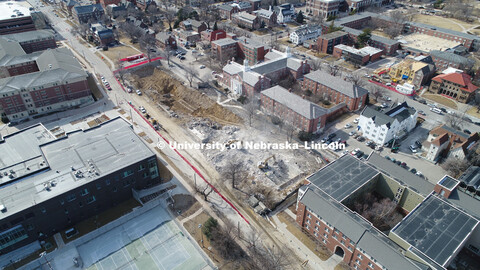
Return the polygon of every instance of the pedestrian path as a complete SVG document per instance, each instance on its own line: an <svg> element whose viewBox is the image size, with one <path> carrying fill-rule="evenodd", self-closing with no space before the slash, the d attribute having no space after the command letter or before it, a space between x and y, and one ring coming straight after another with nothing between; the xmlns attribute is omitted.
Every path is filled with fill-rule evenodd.
<svg viewBox="0 0 480 270"><path fill-rule="evenodd" d="M60 233L56 233L54 236L54 239L56 243L58 248L61 248L65 246L65 244L62 237Z"/></svg>

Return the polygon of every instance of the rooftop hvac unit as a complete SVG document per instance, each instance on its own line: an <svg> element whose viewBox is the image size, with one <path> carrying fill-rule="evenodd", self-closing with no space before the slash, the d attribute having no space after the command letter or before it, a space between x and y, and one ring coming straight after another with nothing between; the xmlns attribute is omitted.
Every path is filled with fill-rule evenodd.
<svg viewBox="0 0 480 270"><path fill-rule="evenodd" d="M7 210L7 208L2 204L0 204L0 212L6 212Z"/></svg>

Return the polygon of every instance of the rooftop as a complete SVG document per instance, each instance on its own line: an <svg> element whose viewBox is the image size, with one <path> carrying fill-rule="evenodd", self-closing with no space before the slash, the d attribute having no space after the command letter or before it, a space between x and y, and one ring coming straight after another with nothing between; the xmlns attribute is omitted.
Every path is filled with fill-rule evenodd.
<svg viewBox="0 0 480 270"><path fill-rule="evenodd" d="M480 187L480 167L476 166L470 166L462 175L459 179L460 182L467 187L471 187L475 189L479 189Z"/></svg>
<svg viewBox="0 0 480 270"><path fill-rule="evenodd" d="M373 119L376 126L380 126L385 125L388 127L396 120L400 123L411 117L416 115L416 109L407 106L409 105L405 102L401 103L403 104L398 105L390 110L386 112L378 111L370 107L365 107L361 114L362 116Z"/></svg>
<svg viewBox="0 0 480 270"><path fill-rule="evenodd" d="M332 32L324 35L322 35L318 38L322 38L328 40L328 39L332 39L347 35L349 34L343 31L334 31L336 32Z"/></svg>
<svg viewBox="0 0 480 270"><path fill-rule="evenodd" d="M438 183L438 184L448 189L448 190L452 190L456 187L459 182L459 181L447 175L446 174Z"/></svg>
<svg viewBox="0 0 480 270"><path fill-rule="evenodd" d="M218 46L224 46L234 44L238 43L237 42L237 41L230 38L222 38L224 39L219 39L212 42L214 44Z"/></svg>
<svg viewBox="0 0 480 270"><path fill-rule="evenodd" d="M426 24L417 22L415 22L409 21L411 22L407 22L407 24L412 25L419 27L427 28L432 29L438 32L448 34L454 35L468 39L473 40L477 40L480 38L477 36L473 35L457 31L449 29L442 28Z"/></svg>
<svg viewBox="0 0 480 270"><path fill-rule="evenodd" d="M103 11L103 8L101 4L90 4L92 5L76 6L74 8L78 14L91 13L98 10L101 11Z"/></svg>
<svg viewBox="0 0 480 270"><path fill-rule="evenodd" d="M307 178L312 184L322 190L336 200L340 202L356 190L368 182L374 177L380 173L370 166L352 156L347 154L332 162Z"/></svg>
<svg viewBox="0 0 480 270"><path fill-rule="evenodd" d="M239 12L233 15L234 19L235 18L249 22L250 22L254 21L257 17L255 15L247 13L248 12L242 11L244 12Z"/></svg>
<svg viewBox="0 0 480 270"><path fill-rule="evenodd" d="M33 31L30 31L12 34L4 35L0 36L0 38L1 38L21 43L36 40L44 39L48 38L52 38L56 35L55 34L53 30L37 30Z"/></svg>
<svg viewBox="0 0 480 270"><path fill-rule="evenodd" d="M471 76L467 75L469 74L461 73L454 72L452 73L446 74L442 74L437 76L432 79L438 82L447 81L452 82L461 86L462 86L461 89L466 91L469 92L473 92L475 91L479 88L471 83Z"/></svg>
<svg viewBox="0 0 480 270"><path fill-rule="evenodd" d="M326 114L327 110L315 104L310 102L280 86L277 85L261 92L261 94L266 96L287 107L308 119L314 119L318 118L323 115Z"/></svg>
<svg viewBox="0 0 480 270"><path fill-rule="evenodd" d="M376 48L368 46L364 47L360 49L357 49L351 46L349 46L342 44L338 44L340 45L336 45L335 47L340 49L351 53L360 55L364 56L368 55L371 56L378 53L382 52L383 50Z"/></svg>
<svg viewBox="0 0 480 270"><path fill-rule="evenodd" d="M459 42L447 40L442 38L418 33L413 33L408 35L403 36L398 40L402 43L402 46L410 47L424 52L429 52L432 50L445 50L457 46Z"/></svg>
<svg viewBox="0 0 480 270"><path fill-rule="evenodd" d="M31 12L29 9L33 7L26 1L3 1L1 2L0 3L0 10L2 11L0 14L0 21L5 20L7 20L30 16Z"/></svg>
<svg viewBox="0 0 480 270"><path fill-rule="evenodd" d="M67 192L133 164L155 155L141 140L134 132L130 125L123 118L116 118L90 129L74 131L59 139L55 139L43 126L39 125L31 127L14 134L9 135L1 145L8 145L7 149L13 156L6 158L2 156L2 161L8 162L4 165L19 164L24 163L24 167L31 166L34 160L37 167L33 167L39 172L26 177L19 177L12 183L0 187L0 197L7 211L0 213L0 220L34 205L65 194ZM45 184L53 182L49 190L45 189Z"/></svg>
<svg viewBox="0 0 480 270"><path fill-rule="evenodd" d="M369 93L368 91L362 87L354 85L350 82L346 81L340 76L333 76L326 72L322 70L317 70L305 75L304 77L319 83L335 90L350 97L356 98L361 97Z"/></svg>
<svg viewBox="0 0 480 270"><path fill-rule="evenodd" d="M462 244L471 234L478 225L479 221L440 198L432 194L430 195L411 212L398 224L390 231L401 238L433 260L443 266L448 262Z"/></svg>
<svg viewBox="0 0 480 270"><path fill-rule="evenodd" d="M469 66L473 66L474 62L474 60L465 57L451 52L448 52L436 50L432 50L429 54L436 58L440 58L449 62L451 62L465 65Z"/></svg>

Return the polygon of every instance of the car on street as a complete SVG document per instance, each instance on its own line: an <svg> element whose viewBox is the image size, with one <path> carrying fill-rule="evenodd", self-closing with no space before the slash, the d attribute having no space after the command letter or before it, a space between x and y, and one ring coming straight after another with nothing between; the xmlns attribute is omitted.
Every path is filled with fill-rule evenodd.
<svg viewBox="0 0 480 270"><path fill-rule="evenodd" d="M142 106L140 106L139 109L139 111L145 114L146 113L147 113L146 109Z"/></svg>
<svg viewBox="0 0 480 270"><path fill-rule="evenodd" d="M352 131L347 134L350 136L352 136L356 134L355 131Z"/></svg>
<svg viewBox="0 0 480 270"><path fill-rule="evenodd" d="M470 130L466 129L464 129L463 132L470 135L472 132Z"/></svg>
<svg viewBox="0 0 480 270"><path fill-rule="evenodd" d="M417 153L418 152L417 149L418 147L417 146L412 144L412 145L409 146L409 148L413 153Z"/></svg>
<svg viewBox="0 0 480 270"><path fill-rule="evenodd" d="M110 92L112 89L110 85L107 85L106 87Z"/></svg>
<svg viewBox="0 0 480 270"><path fill-rule="evenodd" d="M348 122L345 126L346 129L350 128L353 126L349 123Z"/></svg>
<svg viewBox="0 0 480 270"><path fill-rule="evenodd" d="M101 81L103 82L107 81L106 80L104 76L101 76Z"/></svg>
<svg viewBox="0 0 480 270"><path fill-rule="evenodd" d="M443 113L447 113L447 110L444 108L439 108Z"/></svg>
<svg viewBox="0 0 480 270"><path fill-rule="evenodd" d="M366 146L371 146L369 145L373 144L373 141L370 141L370 140L366 142Z"/></svg>
<svg viewBox="0 0 480 270"><path fill-rule="evenodd" d="M423 178L423 174L419 171L418 170L415 174L418 176Z"/></svg>
<svg viewBox="0 0 480 270"><path fill-rule="evenodd" d="M336 135L335 133L332 133L328 135L328 138L331 139L337 136Z"/></svg>
<svg viewBox="0 0 480 270"><path fill-rule="evenodd" d="M142 95L142 93L138 88L136 91L137 95Z"/></svg>
<svg viewBox="0 0 480 270"><path fill-rule="evenodd" d="M361 142L365 141L365 138L362 136L360 136L356 138L357 140L357 141Z"/></svg>
<svg viewBox="0 0 480 270"><path fill-rule="evenodd" d="M426 106L427 102L423 99L421 99L417 101L420 102L418 103L425 104Z"/></svg>
<svg viewBox="0 0 480 270"><path fill-rule="evenodd" d="M425 112L422 110L421 110L417 112L419 113L417 114L421 115L426 116Z"/></svg>
<svg viewBox="0 0 480 270"><path fill-rule="evenodd" d="M385 156L385 159L390 160L390 157L389 156Z"/></svg>
<svg viewBox="0 0 480 270"><path fill-rule="evenodd" d="M409 170L411 171L409 172L416 174L417 170L415 168L413 168Z"/></svg>
<svg viewBox="0 0 480 270"><path fill-rule="evenodd" d="M384 148L380 145L376 145L378 146L375 146L375 150L378 151L380 151Z"/></svg>
<svg viewBox="0 0 480 270"><path fill-rule="evenodd" d="M354 121L355 124L358 124L359 120L359 118L356 118Z"/></svg>
<svg viewBox="0 0 480 270"><path fill-rule="evenodd" d="M207 66L203 65L200 65L199 68L201 69L203 69Z"/></svg>
<svg viewBox="0 0 480 270"><path fill-rule="evenodd" d="M407 166L408 165L404 162L403 161L400 165L401 167L406 168Z"/></svg>

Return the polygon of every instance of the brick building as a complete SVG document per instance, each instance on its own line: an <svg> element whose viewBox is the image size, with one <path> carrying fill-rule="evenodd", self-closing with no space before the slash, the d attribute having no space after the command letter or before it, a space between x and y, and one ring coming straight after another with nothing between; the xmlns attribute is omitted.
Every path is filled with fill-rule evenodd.
<svg viewBox="0 0 480 270"><path fill-rule="evenodd" d="M121 118L115 118L94 128L73 131L58 139L41 124L34 125L2 138L1 151L11 153L11 155L1 157L1 170L9 173L10 177L4 177L0 183L0 191L2 211L0 213L0 255L31 243L43 240L63 230L72 228L81 221L98 214L132 197L133 191L148 188L161 182L156 156L135 133L129 123Z"/></svg>
<svg viewBox="0 0 480 270"><path fill-rule="evenodd" d="M373 62L379 59L383 54L383 50L376 48L368 46L360 49L357 49L353 47L341 44L335 46L333 52L333 56L344 59L347 61L352 63L356 65L364 65L369 62Z"/></svg>
<svg viewBox="0 0 480 270"><path fill-rule="evenodd" d="M364 107L366 102L368 91L364 88L347 81L340 77L333 76L322 70L317 70L304 76L302 87L303 91L309 91L313 94L328 100L336 104L345 103L350 111L355 111Z"/></svg>
<svg viewBox="0 0 480 270"><path fill-rule="evenodd" d="M264 60L265 54L270 50L264 44L249 38L242 37L234 40L229 38L221 39L212 42L212 51L216 52L217 58L222 62L230 60L234 58L241 60L242 59L246 59L250 65L256 64L260 61Z"/></svg>
<svg viewBox="0 0 480 270"><path fill-rule="evenodd" d="M332 54L335 46L341 44L348 44L349 42L349 37L348 33L341 31L336 31L334 32L319 36L317 39L317 49L318 51L323 53Z"/></svg>
<svg viewBox="0 0 480 270"><path fill-rule="evenodd" d="M432 58L435 65L436 69L440 71L450 67L463 70L468 71L472 69L475 61L466 57L450 52L441 51L437 50L434 50L429 52L429 53Z"/></svg>
<svg viewBox="0 0 480 270"><path fill-rule="evenodd" d="M372 151L366 162L359 160L348 154L341 157L308 177L305 185L299 189L296 208L296 222L312 237L354 269L387 269L391 270L420 269L445 269L452 264L462 249L470 253L478 259L477 247L480 243L478 239L479 227L480 201L465 193L459 186L459 181L447 176L443 177L435 185L405 170L399 170L397 165ZM401 220L396 222L388 231L375 227L379 223L373 223L361 215L353 205L373 191L383 199L390 199L403 214Z"/></svg>
<svg viewBox="0 0 480 270"><path fill-rule="evenodd" d="M107 6L112 4L117 5L119 5L121 1L122 0L99 0L98 2L101 4L104 9L106 9Z"/></svg>
<svg viewBox="0 0 480 270"><path fill-rule="evenodd" d="M202 40L210 42L226 38L226 34L225 30L221 29L214 30L210 29L208 29L206 30L201 32L201 38Z"/></svg>
<svg viewBox="0 0 480 270"><path fill-rule="evenodd" d="M29 54L35 52L57 47L55 37L53 30L33 30L35 31L22 32L20 33L4 35L0 37L9 41L18 42L20 46L21 46L25 53Z"/></svg>
<svg viewBox="0 0 480 270"><path fill-rule="evenodd" d="M194 31L200 33L203 31L205 31L207 29L207 25L203 22L191 19L183 21L180 23L180 27L188 31Z"/></svg>
<svg viewBox="0 0 480 270"><path fill-rule="evenodd" d="M158 32L155 37L157 41L158 42L156 42L159 47L163 49L168 48L170 48L170 50L173 50L177 49L177 43L175 37L170 33L172 32Z"/></svg>
<svg viewBox="0 0 480 270"><path fill-rule="evenodd" d="M297 95L278 85L260 92L261 108L265 113L279 117L283 121L287 124L293 126L299 130L311 133L317 133L322 131L325 126L327 118L327 109L321 107Z"/></svg>
<svg viewBox="0 0 480 270"><path fill-rule="evenodd" d="M259 28L260 28L261 24L260 23L260 19L255 15L245 12L238 12L232 16L232 21L240 27L242 28L246 28L250 30L255 30Z"/></svg>
<svg viewBox="0 0 480 270"><path fill-rule="evenodd" d="M12 122L17 122L34 115L39 115L64 110L93 102L93 98L87 83L87 74L82 68L71 52L65 48L59 48L30 54L31 58L23 59L23 63L29 62L29 65L35 65L38 69L28 68L23 68L24 73L13 74L12 77L7 77L0 79L0 110L2 117L6 117Z"/></svg>
<svg viewBox="0 0 480 270"><path fill-rule="evenodd" d="M61 6L71 17L72 15L72 10L74 6L78 4L76 1L72 0L63 0L59 2Z"/></svg>
<svg viewBox="0 0 480 270"><path fill-rule="evenodd" d="M325 18L329 17L330 16L337 16L339 13L339 9L344 0L307 0L306 3L306 10L307 14L309 14L313 16L321 16Z"/></svg>
<svg viewBox="0 0 480 270"><path fill-rule="evenodd" d="M433 78L430 85L428 91L436 94L440 94L454 99L459 102L466 103L474 99L478 89L478 86L473 85L471 76L467 74L454 72L454 73L445 74L441 74Z"/></svg>
<svg viewBox="0 0 480 270"><path fill-rule="evenodd" d="M237 56L237 40L234 40L230 38L223 38L225 39L220 39L212 42L212 52L216 54L216 58L221 62L225 62L228 61Z"/></svg>
<svg viewBox="0 0 480 270"><path fill-rule="evenodd" d="M36 30L35 24L31 14L33 7L26 1L2 1L0 4L0 8L1 12L0 17L0 35L24 32Z"/></svg>
<svg viewBox="0 0 480 270"><path fill-rule="evenodd" d="M113 30L106 27L98 23L94 24L92 24L90 28L91 37L92 37L94 42L98 47L98 45L102 46L106 46L114 44L116 41L113 31Z"/></svg>
<svg viewBox="0 0 480 270"><path fill-rule="evenodd" d="M244 60L244 66L232 61L223 68L223 74L221 79L221 83L230 89L234 94L241 96L241 95L252 96L257 93L270 87L272 81L277 81L292 75L293 79L297 80L301 78L310 71L310 67L306 60L304 61L292 57L288 47L285 53L274 50L265 55L265 61L255 65L249 65L248 60Z"/></svg>
<svg viewBox="0 0 480 270"><path fill-rule="evenodd" d="M277 24L277 14L270 9L268 10L262 9L252 12L256 15L260 22L260 27L267 28L271 28Z"/></svg>
<svg viewBox="0 0 480 270"><path fill-rule="evenodd" d="M73 15L77 20L80 24L86 24L90 22L95 22L97 21L104 15L104 11L103 7L99 4L90 4L92 5L80 6L75 6L73 9Z"/></svg>

